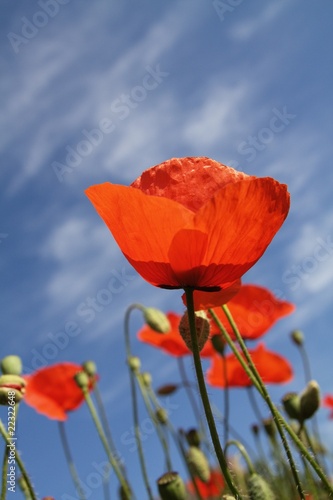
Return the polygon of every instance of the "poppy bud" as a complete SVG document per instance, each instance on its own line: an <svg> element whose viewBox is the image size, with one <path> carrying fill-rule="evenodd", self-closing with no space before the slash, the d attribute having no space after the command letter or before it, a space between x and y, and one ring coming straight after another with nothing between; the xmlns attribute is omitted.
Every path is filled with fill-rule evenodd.
<svg viewBox="0 0 333 500"><path fill-rule="evenodd" d="M289 418L294 419L299 421L300 419L300 399L297 393L290 392L285 395L282 399L282 403L285 411L289 417Z"/></svg>
<svg viewBox="0 0 333 500"><path fill-rule="evenodd" d="M4 357L1 362L1 370L3 374L6 374L21 375L22 371L22 363L21 358L15 355L9 355L5 357Z"/></svg>
<svg viewBox="0 0 333 500"><path fill-rule="evenodd" d="M300 395L300 417L302 421L303 421L312 417L318 409L320 405L320 389L318 383L313 380L308 383L306 387Z"/></svg>
<svg viewBox="0 0 333 500"><path fill-rule="evenodd" d="M167 317L163 312L159 310L154 308L149 307L143 309L143 313L145 321L150 328L157 332L162 334L166 333L170 331L171 327L170 323Z"/></svg>
<svg viewBox="0 0 333 500"><path fill-rule="evenodd" d="M209 336L210 326L209 321L205 312L203 311L196 311L195 314L195 324L198 346L200 351L202 350ZM188 349L192 351L192 343L189 323L188 312L186 311L182 317L179 326L179 331Z"/></svg>
<svg viewBox="0 0 333 500"><path fill-rule="evenodd" d="M164 425L167 423L168 419L168 414L166 410L163 408L161 407L157 409L155 415L157 419L160 424Z"/></svg>
<svg viewBox="0 0 333 500"><path fill-rule="evenodd" d="M134 373L138 374L140 371L141 366L141 362L139 358L135 356L130 356L127 361L130 368Z"/></svg>
<svg viewBox="0 0 333 500"><path fill-rule="evenodd" d="M183 481L177 472L167 472L157 480L158 490L162 500L186 500L187 494L185 485Z"/></svg>
<svg viewBox="0 0 333 500"><path fill-rule="evenodd" d="M96 365L94 361L89 360L89 361L84 362L82 365L82 367L84 371L88 376L92 378L93 377L97 374L97 369Z"/></svg>
<svg viewBox="0 0 333 500"><path fill-rule="evenodd" d="M4 405L6 406L16 404L22 400L25 393L26 382L23 378L18 375L12 374L5 374L0 376L0 405ZM11 403L12 400L15 403Z"/></svg>
<svg viewBox="0 0 333 500"><path fill-rule="evenodd" d="M89 385L89 377L86 372L82 371L80 372L79 372L74 375L74 379L78 387L82 389L84 391L88 389Z"/></svg>
<svg viewBox="0 0 333 500"><path fill-rule="evenodd" d="M251 500L275 500L275 496L272 491L268 483L257 473L254 473L250 476L248 485L249 489L249 496Z"/></svg>
<svg viewBox="0 0 333 500"><path fill-rule="evenodd" d="M200 434L197 429L190 429L186 434L186 438L189 445L190 446L200 447L201 439Z"/></svg>
<svg viewBox="0 0 333 500"><path fill-rule="evenodd" d="M216 352L223 356L225 349L226 344L221 334L216 334L212 336L211 341L214 348Z"/></svg>
<svg viewBox="0 0 333 500"><path fill-rule="evenodd" d="M295 344L299 346L303 345L304 341L304 335L302 331L298 330L293 330L290 335L292 340Z"/></svg>
<svg viewBox="0 0 333 500"><path fill-rule="evenodd" d="M255 435L253 436L258 436L260 431L260 427L256 424L253 424L251 427L252 433Z"/></svg>
<svg viewBox="0 0 333 500"><path fill-rule="evenodd" d="M209 482L210 476L210 467L206 457L202 451L198 447L194 446L190 446L188 450L186 455L187 461L189 466L192 471L193 475L199 477L199 479L205 483Z"/></svg>
<svg viewBox="0 0 333 500"><path fill-rule="evenodd" d="M223 495L221 498L221 500L236 500L234 496L230 495Z"/></svg>
<svg viewBox="0 0 333 500"><path fill-rule="evenodd" d="M162 385L159 389L158 387L157 391L156 391L159 396L165 396L169 395L173 393L178 389L178 385L174 384L167 384L163 386Z"/></svg>
<svg viewBox="0 0 333 500"><path fill-rule="evenodd" d="M274 422L272 418L267 418L262 421L262 423L268 437L274 441L276 437L276 428Z"/></svg>
<svg viewBox="0 0 333 500"><path fill-rule="evenodd" d="M150 373L148 372L143 372L141 375L141 379L143 383L147 388L151 387L152 381L152 377Z"/></svg>

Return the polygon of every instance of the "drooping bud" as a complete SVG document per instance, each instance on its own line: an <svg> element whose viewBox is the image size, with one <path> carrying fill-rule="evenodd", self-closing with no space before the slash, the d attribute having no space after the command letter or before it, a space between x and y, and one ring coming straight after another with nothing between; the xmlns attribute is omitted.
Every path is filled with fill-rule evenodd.
<svg viewBox="0 0 333 500"><path fill-rule="evenodd" d="M143 309L144 319L148 326L157 332L162 334L166 333L170 331L171 327L170 323L166 315L161 311L157 309L149 307Z"/></svg>
<svg viewBox="0 0 333 500"><path fill-rule="evenodd" d="M285 395L282 399L282 403L285 411L289 417L289 418L294 419L299 421L300 419L300 399L298 394L293 392L290 392Z"/></svg>
<svg viewBox="0 0 333 500"><path fill-rule="evenodd" d="M157 419L160 424L165 425L168 421L168 414L166 410L164 408L160 407L156 410L155 415Z"/></svg>
<svg viewBox="0 0 333 500"><path fill-rule="evenodd" d="M320 389L318 383L313 380L308 383L306 387L299 396L300 400L300 417L302 421L311 418L316 412L320 406Z"/></svg>
<svg viewBox="0 0 333 500"><path fill-rule="evenodd" d="M130 356L132 357L128 357L127 361L128 365L133 372L137 374L140 372L141 364L141 362L139 358L135 356Z"/></svg>
<svg viewBox="0 0 333 500"><path fill-rule="evenodd" d="M82 371L75 374L74 379L78 387L82 389L83 391L88 390L90 381L89 378L89 377L86 372Z"/></svg>
<svg viewBox="0 0 333 500"><path fill-rule="evenodd" d="M211 341L214 348L216 352L223 356L224 354L226 343L223 338L222 335L218 334L216 334L212 336Z"/></svg>
<svg viewBox="0 0 333 500"><path fill-rule="evenodd" d="M200 447L201 439L200 434L197 429L191 429L187 432L186 433L186 438L189 445L190 446Z"/></svg>
<svg viewBox="0 0 333 500"><path fill-rule="evenodd" d="M178 387L178 385L174 384L166 384L157 389L156 392L159 396L166 396L171 394L177 391Z"/></svg>
<svg viewBox="0 0 333 500"><path fill-rule="evenodd" d="M0 376L0 405L13 406L22 400L24 396L25 392L26 382L23 378L18 375L12 374L5 374Z"/></svg>
<svg viewBox="0 0 333 500"><path fill-rule="evenodd" d="M15 355L9 355L5 357L4 357L1 362L1 370L3 374L21 375L22 371L22 363L21 358Z"/></svg>
<svg viewBox="0 0 333 500"><path fill-rule="evenodd" d="M270 487L268 483L257 473L254 473L250 476L248 485L249 489L249 494L250 500L275 500L275 496Z"/></svg>
<svg viewBox="0 0 333 500"><path fill-rule="evenodd" d="M93 378L97 373L97 369L96 365L94 361L88 360L82 364L82 367L84 371L89 377Z"/></svg>
<svg viewBox="0 0 333 500"><path fill-rule="evenodd" d="M158 489L161 499L162 500L186 500L187 496L186 488L183 481L177 472L167 472L157 480Z"/></svg>
<svg viewBox="0 0 333 500"><path fill-rule="evenodd" d="M199 477L200 480L206 483L210 480L210 467L207 459L204 453L198 447L194 446L190 446L186 454L187 461L190 469L195 477Z"/></svg>
<svg viewBox="0 0 333 500"><path fill-rule="evenodd" d="M210 326L208 318L205 311L195 311L195 326L198 345L200 351L202 350L209 336ZM179 331L188 349L192 351L192 343L189 323L188 312L186 311L182 317L179 326Z"/></svg>
<svg viewBox="0 0 333 500"><path fill-rule="evenodd" d="M302 331L298 330L293 330L290 335L292 340L295 344L299 346L303 345L304 341L304 335Z"/></svg>

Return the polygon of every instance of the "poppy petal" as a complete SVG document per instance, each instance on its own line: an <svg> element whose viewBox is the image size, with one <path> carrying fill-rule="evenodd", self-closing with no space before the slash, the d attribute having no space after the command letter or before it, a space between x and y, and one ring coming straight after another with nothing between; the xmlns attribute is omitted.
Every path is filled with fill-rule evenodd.
<svg viewBox="0 0 333 500"><path fill-rule="evenodd" d="M168 285L180 288L169 262L168 253L172 241L176 233L186 225L193 217L193 213L178 203L168 199L145 195L140 190L129 187L106 183L92 186L85 191L98 213L107 225L125 256L133 266L147 281L156 286Z"/></svg>
<svg viewBox="0 0 333 500"><path fill-rule="evenodd" d="M195 311L206 310L219 307L227 303L238 293L241 288L241 280L238 280L229 287L216 292L208 292L197 290L194 291L193 295L194 303L194 307ZM185 306L187 306L186 298L186 294L182 294L182 299Z"/></svg>
<svg viewBox="0 0 333 500"><path fill-rule="evenodd" d="M246 387L251 385L252 383L245 371L233 353L223 358L217 354L212 357L212 363L206 374L207 381L210 385L218 387ZM249 350L252 360L265 384L274 383L285 383L290 381L293 375L292 369L288 361L280 355L271 351L267 350L263 344L259 344L255 350ZM226 363L227 380L225 380L223 363Z"/></svg>

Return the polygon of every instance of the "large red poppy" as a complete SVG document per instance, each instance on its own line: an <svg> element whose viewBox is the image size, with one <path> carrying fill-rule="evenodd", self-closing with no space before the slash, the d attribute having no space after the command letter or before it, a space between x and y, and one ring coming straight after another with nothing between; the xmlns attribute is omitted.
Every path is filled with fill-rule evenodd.
<svg viewBox="0 0 333 500"><path fill-rule="evenodd" d="M88 197L110 230L125 256L141 276L153 285L164 288L191 288L213 291L227 288L242 276L262 255L287 216L289 208L289 194L286 186L271 178L257 178L245 174L205 157L170 159L146 171L129 187L107 183L91 186L85 191Z"/></svg>
<svg viewBox="0 0 333 500"><path fill-rule="evenodd" d="M240 288L239 292L228 302L228 308L243 338L249 340L258 338L265 334L275 323L278 320L294 311L295 307L292 303L276 298L268 289L259 286L247 284L243 284ZM231 327L221 307L213 309L232 338L235 338ZM215 334L220 332L215 322L211 321L211 334Z"/></svg>
<svg viewBox="0 0 333 500"><path fill-rule="evenodd" d="M31 374L24 377L27 382L26 391L24 401L38 412L52 419L63 421L67 419L67 412L77 409L84 400L82 392L74 380L74 375L82 370L82 366L73 363L65 362L42 368Z"/></svg>
<svg viewBox="0 0 333 500"><path fill-rule="evenodd" d="M137 334L139 340L160 349L168 354L176 357L180 357L191 354L193 353L189 350L180 334L178 327L182 316L172 312L168 312L166 315L170 323L170 330L166 333L159 333L155 331L146 324ZM200 353L200 357L211 357L215 351L210 341L208 340Z"/></svg>
<svg viewBox="0 0 333 500"><path fill-rule="evenodd" d="M206 377L208 384L218 387L246 387L251 385L252 383L242 366L234 354L230 354L223 359L220 355L214 354L211 365L207 372ZM259 344L255 349L249 351L254 364L265 384L274 383L285 383L291 380L293 373L292 369L288 361L280 355L271 351L267 350L264 344ZM227 381L224 376L225 370L223 364L224 362L226 366Z"/></svg>
<svg viewBox="0 0 333 500"><path fill-rule="evenodd" d="M205 483L198 478L195 478L195 481L200 494L203 499L208 499L219 498L224 489L225 483L223 476L220 470L212 470L209 481ZM187 487L190 493L195 494L195 488L192 482L188 482Z"/></svg>

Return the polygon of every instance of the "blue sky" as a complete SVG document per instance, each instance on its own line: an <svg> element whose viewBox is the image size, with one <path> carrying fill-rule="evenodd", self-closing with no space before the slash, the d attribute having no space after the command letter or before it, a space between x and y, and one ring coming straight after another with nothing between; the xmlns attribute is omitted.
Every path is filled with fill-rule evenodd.
<svg viewBox="0 0 333 500"><path fill-rule="evenodd" d="M251 1L216 1L122 2L63 0L13 2L3 0L1 20L1 149L3 166L0 172L2 190L0 236L2 356L15 353L21 356L27 373L42 365L65 361L96 360L101 378L100 384L119 451L123 458L140 500L145 496L131 439L132 425L123 334L123 319L126 308L134 302L182 313L181 293L155 289L143 281L129 265L83 193L89 185L107 181L128 185L145 169L171 157L207 156L255 176L271 176L290 187L291 205L290 215L261 260L246 275L243 281L266 286L279 296L295 303L297 312L278 323L264 339L269 347L287 356L295 368L295 378L288 386L271 389L277 403L286 391L303 389L304 381L299 354L288 338L294 328L304 330L314 378L319 382L323 394L333 392L331 367L332 283L333 279L332 126L332 3L328 0L316 4L309 0ZM56 423L34 413L32 409L21 404L18 445L40 495L53 495L56 499L77 498L63 459ZM67 429L82 481L90 486L89 498L103 498L101 489L91 479L105 457L85 407L70 416ZM141 357L144 369L152 372L155 386L179 379L176 361L135 341L135 331L143 324L139 312L132 318L133 349ZM141 418L152 483L163 473L163 460L156 451L159 445L142 408ZM254 418L243 391L232 394L232 424L249 439L249 426ZM175 425L186 428L195 424L182 391L167 403ZM327 444L333 445L333 427L324 408L318 414ZM77 328L64 347L56 344L60 334L73 322ZM111 299L103 302L103 291L111 280L114 286ZM222 393L211 389L212 397L222 409ZM89 303L97 299L98 311L92 311ZM187 363L189 376L194 376L190 359Z"/></svg>

